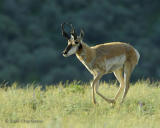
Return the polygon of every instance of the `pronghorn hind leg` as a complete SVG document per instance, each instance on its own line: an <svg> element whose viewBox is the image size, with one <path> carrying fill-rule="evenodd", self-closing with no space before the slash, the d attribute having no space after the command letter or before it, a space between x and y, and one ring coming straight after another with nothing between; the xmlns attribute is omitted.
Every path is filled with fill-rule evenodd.
<svg viewBox="0 0 160 128"><path fill-rule="evenodd" d="M104 75L100 74L98 75L97 75L93 82L94 86L94 91L95 89L96 94L103 98L103 99L109 103L115 103L115 100L111 99L109 99L104 96L100 93L98 91L99 86L99 82L100 78Z"/></svg>
<svg viewBox="0 0 160 128"><path fill-rule="evenodd" d="M116 94L114 99L117 100L120 94L124 88L124 81L123 72L123 68L119 69L114 72L115 77L116 77L120 84L120 86L118 92Z"/></svg>
<svg viewBox="0 0 160 128"><path fill-rule="evenodd" d="M133 66L132 68L132 65L128 63L127 62L124 66L124 87L125 85L124 92L122 98L121 104L122 103L123 103L125 98L127 94L129 89L130 77L132 72L134 68Z"/></svg>

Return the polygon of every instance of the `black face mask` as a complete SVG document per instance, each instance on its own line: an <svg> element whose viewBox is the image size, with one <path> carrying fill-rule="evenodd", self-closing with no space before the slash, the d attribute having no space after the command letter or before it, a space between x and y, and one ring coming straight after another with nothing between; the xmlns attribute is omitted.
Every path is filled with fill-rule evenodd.
<svg viewBox="0 0 160 128"><path fill-rule="evenodd" d="M64 51L63 54L67 54L70 49L72 48L72 44L71 44L67 46Z"/></svg>

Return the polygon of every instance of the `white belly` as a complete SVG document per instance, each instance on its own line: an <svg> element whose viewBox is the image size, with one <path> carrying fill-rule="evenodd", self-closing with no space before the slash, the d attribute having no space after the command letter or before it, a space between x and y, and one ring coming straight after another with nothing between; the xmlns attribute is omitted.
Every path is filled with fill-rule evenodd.
<svg viewBox="0 0 160 128"><path fill-rule="evenodd" d="M106 73L112 72L123 67L123 65L126 60L126 56L125 55L121 55L119 56L118 56L108 60L107 59L105 63L106 65Z"/></svg>

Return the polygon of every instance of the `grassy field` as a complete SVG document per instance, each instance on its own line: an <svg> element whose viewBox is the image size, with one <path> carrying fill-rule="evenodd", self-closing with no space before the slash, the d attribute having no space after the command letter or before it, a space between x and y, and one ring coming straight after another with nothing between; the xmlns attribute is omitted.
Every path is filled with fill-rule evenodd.
<svg viewBox="0 0 160 128"><path fill-rule="evenodd" d="M121 106L118 102L115 106L113 106L107 103L102 99L98 96L96 96L97 101L99 105L93 105L92 102L91 87L86 84L81 85L77 82L70 83L64 85L60 84L57 86L48 86L45 90L41 89L41 86L29 85L25 88L18 88L19 85L15 83L10 87L5 87L0 89L0 128L160 128L160 87L158 82L152 83L145 81L139 81L133 85L131 87L124 103ZM107 97L112 98L115 94L118 89L117 84L113 82L109 84L105 83L101 83L99 91ZM120 99L117 101L120 102Z"/></svg>

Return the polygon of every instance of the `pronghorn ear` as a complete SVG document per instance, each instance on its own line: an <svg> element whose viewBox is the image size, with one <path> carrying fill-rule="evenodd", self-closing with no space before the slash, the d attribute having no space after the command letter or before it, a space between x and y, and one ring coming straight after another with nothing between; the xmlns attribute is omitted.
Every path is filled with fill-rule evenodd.
<svg viewBox="0 0 160 128"><path fill-rule="evenodd" d="M84 32L83 29L81 29L80 34L80 38L84 39L83 38L84 36Z"/></svg>
<svg viewBox="0 0 160 128"><path fill-rule="evenodd" d="M74 35L71 34L71 39L74 40Z"/></svg>

